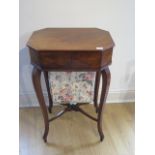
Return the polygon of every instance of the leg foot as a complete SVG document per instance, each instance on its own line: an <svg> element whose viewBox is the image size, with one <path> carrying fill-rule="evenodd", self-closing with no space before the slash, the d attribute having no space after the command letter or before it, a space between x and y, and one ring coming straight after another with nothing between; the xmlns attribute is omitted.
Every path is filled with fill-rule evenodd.
<svg viewBox="0 0 155 155"><path fill-rule="evenodd" d="M49 106L48 109L49 113L52 113L52 107Z"/></svg>
<svg viewBox="0 0 155 155"><path fill-rule="evenodd" d="M46 143L47 142L47 138L49 130L49 124L46 124L45 127L43 138L44 142Z"/></svg>
<svg viewBox="0 0 155 155"><path fill-rule="evenodd" d="M104 139L104 134L100 135L100 141L102 142Z"/></svg>
<svg viewBox="0 0 155 155"><path fill-rule="evenodd" d="M104 137L104 135L102 129L102 124L98 119L98 121L97 125L100 138L100 141L103 141Z"/></svg>
<svg viewBox="0 0 155 155"><path fill-rule="evenodd" d="M47 140L47 137L48 133L44 133L43 138L43 139L46 144Z"/></svg>
<svg viewBox="0 0 155 155"><path fill-rule="evenodd" d="M43 136L43 139L46 144L47 141L47 137Z"/></svg>

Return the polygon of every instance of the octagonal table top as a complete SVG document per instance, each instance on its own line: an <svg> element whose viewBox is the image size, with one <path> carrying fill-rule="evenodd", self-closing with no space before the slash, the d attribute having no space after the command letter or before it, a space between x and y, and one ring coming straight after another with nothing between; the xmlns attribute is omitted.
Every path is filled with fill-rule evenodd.
<svg viewBox="0 0 155 155"><path fill-rule="evenodd" d="M104 51L104 50L112 48L114 45L114 43L110 34L108 31L103 30L96 28L44 28L46 29L41 29L33 32L29 40L28 41L27 46L37 51L84 51L93 51L100 50Z"/></svg>

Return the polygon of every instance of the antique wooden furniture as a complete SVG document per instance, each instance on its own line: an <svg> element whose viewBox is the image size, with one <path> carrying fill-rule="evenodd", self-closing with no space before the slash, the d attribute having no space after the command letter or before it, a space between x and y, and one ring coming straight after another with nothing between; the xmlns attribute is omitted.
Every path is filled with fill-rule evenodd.
<svg viewBox="0 0 155 155"><path fill-rule="evenodd" d="M102 116L104 104L105 104L110 82L110 72L108 67L112 61L112 54L114 43L108 31L103 30L96 28L46 28L33 32L33 33L28 42L27 45L29 47L31 59L31 64L34 66L32 74L33 83L34 87L42 112L44 120L45 125L45 129L43 138L46 143L49 129L49 122L54 120L62 115L67 111L73 110L78 111L97 122L98 131L100 136L100 140L103 141L104 135L102 129ZM52 105L53 107L52 96L50 90L48 78L48 71L92 71L96 72L96 76L94 92L94 105L96 109L97 114L97 118L95 118L84 111L79 107L84 103L72 104L62 104L67 107L53 118L48 119L48 109L51 114ZM49 106L47 110L42 91L40 80L41 72L45 73L44 74L49 100ZM101 96L99 105L97 105L99 84L101 74L103 80L102 85Z"/></svg>

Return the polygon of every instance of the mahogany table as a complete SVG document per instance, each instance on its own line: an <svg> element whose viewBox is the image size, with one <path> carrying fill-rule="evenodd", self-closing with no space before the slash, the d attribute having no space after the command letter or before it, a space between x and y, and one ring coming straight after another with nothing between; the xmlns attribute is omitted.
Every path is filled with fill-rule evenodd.
<svg viewBox="0 0 155 155"><path fill-rule="evenodd" d="M109 89L110 81L110 71L108 67L112 61L112 54L114 43L108 31L103 30L96 28L46 28L33 32L27 44L29 48L31 60L31 64L35 67L33 67L32 78L34 87L42 112L44 120L45 128L43 138L46 143L49 129L49 122L54 120L62 115L66 112L71 110L78 111L97 122L97 126L101 141L103 140L104 136L102 129L102 118L103 108L106 101L107 94ZM97 118L94 117L87 113L79 107L84 103L70 104L62 104L67 107L54 117L49 119L48 116L48 112L49 110L50 114L53 106L52 96L50 92L50 89L48 77L48 71L93 71L96 73L94 93L94 104L97 114ZM49 100L49 106L48 111L44 100L40 79L42 71L44 74ZM100 79L101 75L103 80L100 101L99 105L97 104Z"/></svg>

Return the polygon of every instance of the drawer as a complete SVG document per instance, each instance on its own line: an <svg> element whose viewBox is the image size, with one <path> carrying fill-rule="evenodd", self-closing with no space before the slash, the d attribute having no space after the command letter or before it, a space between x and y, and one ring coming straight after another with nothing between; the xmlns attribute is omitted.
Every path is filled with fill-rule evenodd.
<svg viewBox="0 0 155 155"><path fill-rule="evenodd" d="M62 51L52 52L54 51L41 51L43 52L39 52L41 53L36 52L34 53L37 59L37 62L32 56L33 56L31 52L31 55L32 63L35 64L37 64L42 67L47 69L56 70L75 70L73 71L80 70L95 70L99 68L100 68L101 60L101 52L95 51L90 52L86 51L82 52L84 51L79 52L79 51L70 52ZM38 55L36 54L38 53Z"/></svg>
<svg viewBox="0 0 155 155"><path fill-rule="evenodd" d="M102 53L94 51L90 52L86 52L88 51L84 52L75 52L72 54L72 58L71 65L73 69L95 69L99 68L100 64L101 56L100 58L101 54Z"/></svg>
<svg viewBox="0 0 155 155"><path fill-rule="evenodd" d="M69 65L70 67L71 61L71 54L66 52L44 52L40 53L40 61L42 66L45 67L56 69L67 68Z"/></svg>

